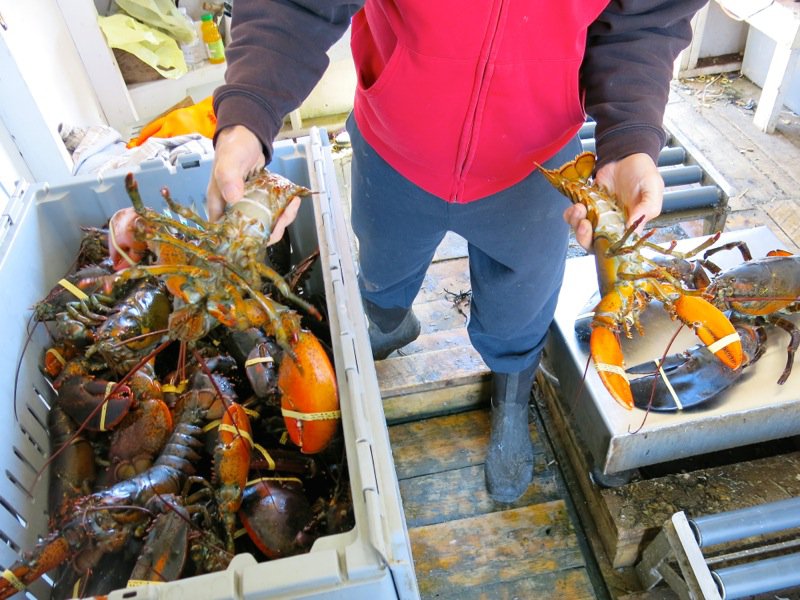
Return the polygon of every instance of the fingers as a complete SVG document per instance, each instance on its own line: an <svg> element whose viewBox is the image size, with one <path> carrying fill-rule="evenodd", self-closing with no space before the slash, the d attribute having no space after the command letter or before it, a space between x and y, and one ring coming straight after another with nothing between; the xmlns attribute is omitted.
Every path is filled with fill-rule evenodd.
<svg viewBox="0 0 800 600"><path fill-rule="evenodd" d="M659 215L662 209L664 186L663 179L659 173L656 165L648 154L638 153L628 156L618 161L606 164L598 172L596 178L597 184L603 186L617 197L626 211L626 226L634 225L642 216L643 219L637 228L637 233L641 233L646 223Z"/></svg>
<svg viewBox="0 0 800 600"><path fill-rule="evenodd" d="M147 248L146 243L136 239L135 234L138 215L132 207L128 207L119 210L112 216L109 222L108 247L114 270L119 271L135 265L142 259Z"/></svg>
<svg viewBox="0 0 800 600"><path fill-rule="evenodd" d="M591 252L592 247L593 235L592 225L586 218L586 208L581 204L575 204L566 209L563 214L563 218L570 226L573 230L576 240L587 252Z"/></svg>
<svg viewBox="0 0 800 600"><path fill-rule="evenodd" d="M245 127L239 125L223 129L216 138L215 155L211 177L207 190L207 208L210 221L216 221L221 217L227 205L238 202L244 194L244 182L247 177L264 168L265 162L261 143L257 136Z"/></svg>
<svg viewBox="0 0 800 600"><path fill-rule="evenodd" d="M628 217L626 225L630 226L635 223L638 219L644 217L641 223L637 229L637 233L641 234L645 223L655 218L661 213L663 202L663 189L664 191L663 179L656 172L656 179L649 177L645 177L640 181L638 193L628 211Z"/></svg>
<svg viewBox="0 0 800 600"><path fill-rule="evenodd" d="M287 206L273 227L270 237L268 241L268 246L278 242L283 236L287 227L296 219L301 203L301 197L295 197Z"/></svg>

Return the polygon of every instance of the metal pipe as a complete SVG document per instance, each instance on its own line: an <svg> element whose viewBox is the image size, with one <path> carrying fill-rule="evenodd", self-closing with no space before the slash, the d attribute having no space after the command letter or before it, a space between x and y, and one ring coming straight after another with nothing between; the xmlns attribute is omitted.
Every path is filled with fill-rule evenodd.
<svg viewBox="0 0 800 600"><path fill-rule="evenodd" d="M683 164L686 158L686 153L684 149L680 147L666 147L661 150L658 159L657 164L659 167Z"/></svg>
<svg viewBox="0 0 800 600"><path fill-rule="evenodd" d="M657 163L658 167L681 165L684 161L686 157L686 153L684 149L680 147L665 147L660 152ZM591 138L581 138L582 151L587 152L596 152L596 141L592 136Z"/></svg>
<svg viewBox="0 0 800 600"><path fill-rule="evenodd" d="M788 499L732 511L698 517L689 519L689 523L701 548L759 535L800 527L800 497Z"/></svg>
<svg viewBox="0 0 800 600"><path fill-rule="evenodd" d="M660 173L666 187L676 186L700 183L703 177L703 170L697 165L682 166L664 169L660 169Z"/></svg>
<svg viewBox="0 0 800 600"><path fill-rule="evenodd" d="M711 571L711 574L717 584L722 600L733 600L773 591L800 586L800 553L796 553Z"/></svg>
<svg viewBox="0 0 800 600"><path fill-rule="evenodd" d="M719 204L720 194L719 188L712 186L704 186L691 189L666 191L664 195L663 204L663 213L667 213L702 208L712 207Z"/></svg>

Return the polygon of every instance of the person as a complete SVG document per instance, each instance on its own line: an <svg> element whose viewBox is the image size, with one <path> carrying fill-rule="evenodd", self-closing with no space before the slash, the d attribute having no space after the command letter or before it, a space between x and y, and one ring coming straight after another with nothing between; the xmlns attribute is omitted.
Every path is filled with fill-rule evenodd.
<svg viewBox="0 0 800 600"><path fill-rule="evenodd" d="M528 408L533 380L562 283L570 225L582 247L589 249L593 233L582 205L573 206L545 182L535 165L559 166L581 152L576 133L589 114L596 122L597 181L617 196L626 208L628 225L643 217L641 225L660 214L664 187L655 163L666 138L662 125L674 60L691 39L690 19L706 0L563 0L558 2L497 0L475 3L447 0L368 0L362 3L327 0L236 0L225 83L215 91L215 155L206 204L212 220L241 198L244 178L270 162L273 141L286 115L300 105L327 67L326 50L351 26L351 46L358 79L353 111L346 124L352 143L352 228L359 241L359 282L374 359L381 359L418 337L421 326L411 307L436 248L448 230L467 239L472 297L468 329L470 340L492 372L490 435L484 470L488 495L497 502L513 502L525 492L533 477L533 449L528 426Z"/></svg>

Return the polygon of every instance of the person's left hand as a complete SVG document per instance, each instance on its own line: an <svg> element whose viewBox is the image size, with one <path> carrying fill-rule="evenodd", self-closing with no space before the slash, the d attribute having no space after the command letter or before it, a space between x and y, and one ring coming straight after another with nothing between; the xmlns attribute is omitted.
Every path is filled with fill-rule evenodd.
<svg viewBox="0 0 800 600"><path fill-rule="evenodd" d="M618 161L608 163L598 170L594 182L603 187L612 195L616 196L623 206L627 216L626 225L630 226L643 216L644 218L637 228L637 233L641 234L644 224L659 215L662 209L664 186L663 180L655 164L649 155L637 152ZM573 204L564 213L564 219L574 230L577 242L587 251L591 250L593 233L591 224L586 218L586 208L581 204Z"/></svg>

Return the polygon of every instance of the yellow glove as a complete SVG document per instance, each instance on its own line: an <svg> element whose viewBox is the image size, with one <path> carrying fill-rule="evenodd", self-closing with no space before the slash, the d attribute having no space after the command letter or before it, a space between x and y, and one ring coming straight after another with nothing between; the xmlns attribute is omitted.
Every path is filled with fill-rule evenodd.
<svg viewBox="0 0 800 600"><path fill-rule="evenodd" d="M128 149L141 145L150 137L166 138L193 133L198 133L211 139L214 134L217 120L213 108L213 96L209 97L191 106L174 110L146 125L141 131L139 137L128 142Z"/></svg>

